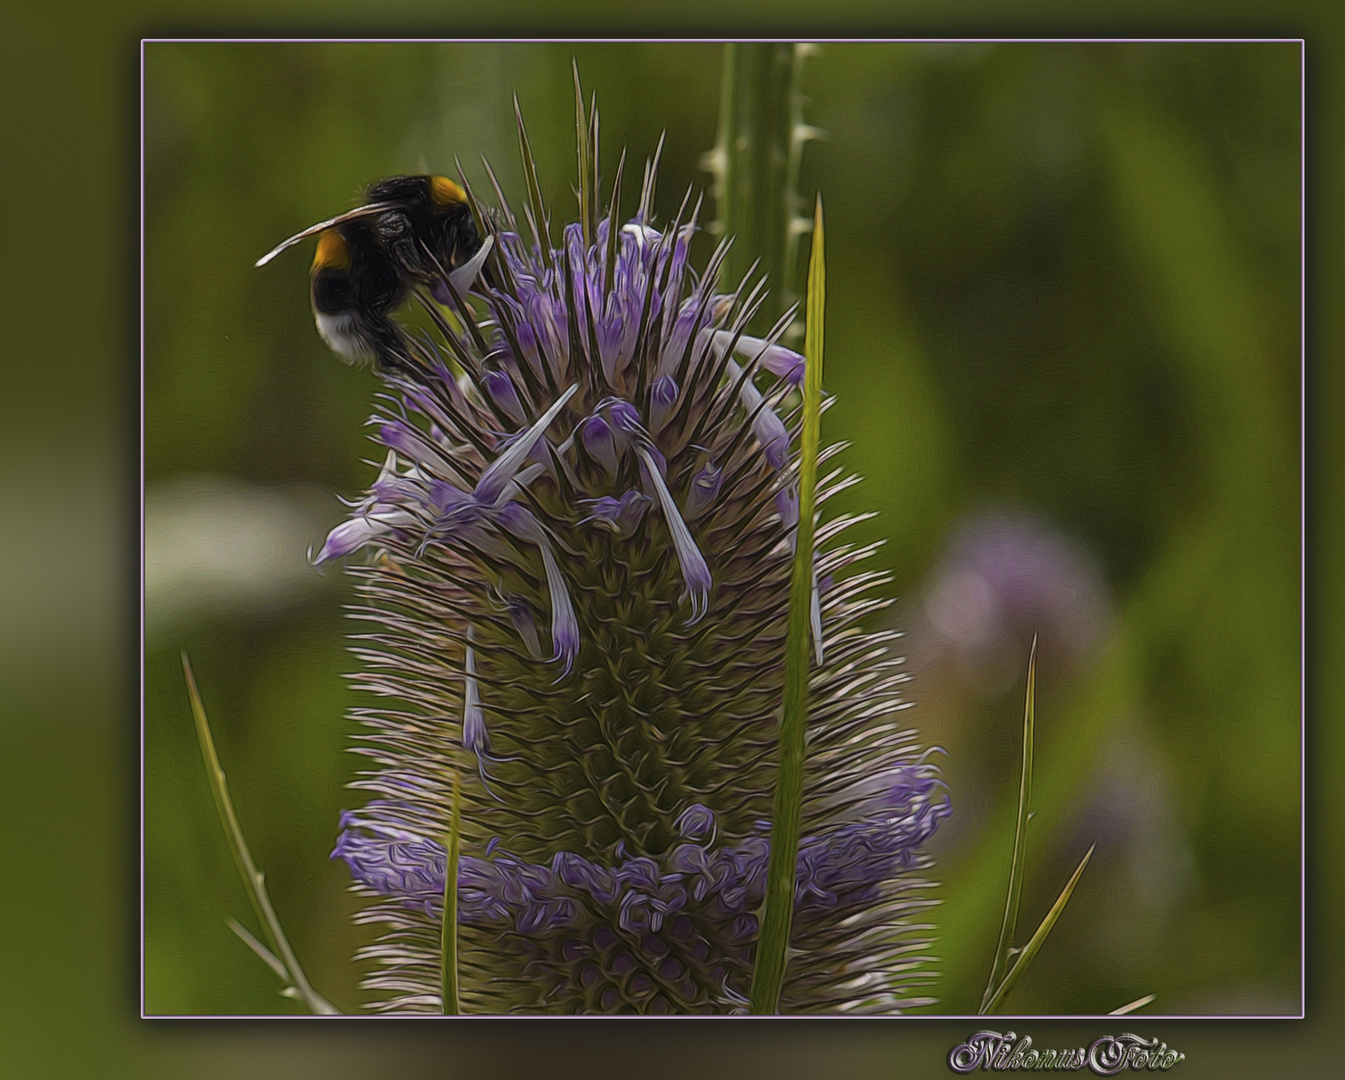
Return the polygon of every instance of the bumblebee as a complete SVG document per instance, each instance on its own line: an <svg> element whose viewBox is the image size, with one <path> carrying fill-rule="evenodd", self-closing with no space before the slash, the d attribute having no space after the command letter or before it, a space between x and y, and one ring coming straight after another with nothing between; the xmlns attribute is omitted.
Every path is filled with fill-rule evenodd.
<svg viewBox="0 0 1345 1080"><path fill-rule="evenodd" d="M460 293L470 284L485 253L464 190L443 176L417 175L382 179L368 188L363 206L310 227L283 242L255 263L260 267L294 244L316 233L319 239L311 271L311 299L317 330L326 344L344 361L354 364L374 362L388 369L404 369L412 365L406 334L391 317L415 285L425 285L441 303L450 300L446 279L453 278ZM453 271L468 270L462 277Z"/></svg>

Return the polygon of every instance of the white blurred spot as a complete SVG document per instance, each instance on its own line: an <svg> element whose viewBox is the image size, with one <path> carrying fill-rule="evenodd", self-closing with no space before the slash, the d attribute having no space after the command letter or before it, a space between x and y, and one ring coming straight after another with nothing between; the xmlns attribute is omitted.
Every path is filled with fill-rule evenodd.
<svg viewBox="0 0 1345 1080"><path fill-rule="evenodd" d="M205 616L255 614L283 608L324 584L326 577L309 563L308 550L320 544L329 529L341 515L341 508L328 489L305 485L253 485L211 476L182 478L148 488L145 494L145 628L147 643L161 641L192 620Z"/></svg>

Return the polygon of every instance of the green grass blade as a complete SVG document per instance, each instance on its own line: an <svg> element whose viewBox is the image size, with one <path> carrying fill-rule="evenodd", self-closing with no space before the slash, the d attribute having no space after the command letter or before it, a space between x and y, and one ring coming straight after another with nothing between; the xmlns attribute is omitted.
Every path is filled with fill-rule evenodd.
<svg viewBox="0 0 1345 1080"><path fill-rule="evenodd" d="M778 1013L785 972L792 919L803 784L802 770L808 706L808 685L813 655L811 624L817 462L819 450L824 326L825 277L822 208L820 196L816 204L806 310L806 373L803 391L798 532L792 569L789 623L786 644L786 676L779 744L779 770L776 783L767 886L752 982L751 1011L755 1014Z"/></svg>
<svg viewBox="0 0 1345 1080"><path fill-rule="evenodd" d="M461 805L461 786L459 777L455 772L452 781L450 820L446 846L447 850L443 904L443 923L441 933L441 997L444 1015L456 1015L460 1013L458 969L458 874L460 857Z"/></svg>
<svg viewBox="0 0 1345 1080"><path fill-rule="evenodd" d="M982 999L980 1011L985 1012L1006 971L1019 910L1026 857L1025 844L1031 794L1035 718L1035 672L1038 637L1034 634L1028 669L1023 733L1022 766L1014 845L1004 917L989 979Z"/></svg>
<svg viewBox="0 0 1345 1080"><path fill-rule="evenodd" d="M979 1011L983 1015L994 1011L1035 957L1064 909L1094 852L1096 845L1092 845L1043 921L1027 944L1018 954L1013 966L986 1005Z"/></svg>
<svg viewBox="0 0 1345 1080"><path fill-rule="evenodd" d="M219 762L205 710L185 650L182 659L193 716L215 803L235 860L261 924L270 938L274 952L278 954L297 997L313 1012L320 1015L337 1015L338 1011L313 990L284 934L266 891L263 874L258 870L252 858L227 791L227 781Z"/></svg>

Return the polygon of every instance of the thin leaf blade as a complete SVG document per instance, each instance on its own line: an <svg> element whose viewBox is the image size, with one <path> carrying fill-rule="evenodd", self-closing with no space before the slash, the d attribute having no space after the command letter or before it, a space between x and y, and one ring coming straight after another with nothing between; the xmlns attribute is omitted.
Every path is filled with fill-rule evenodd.
<svg viewBox="0 0 1345 1080"><path fill-rule="evenodd" d="M297 996L317 1015L338 1015L339 1011L313 990L284 934L265 888L264 877L253 860L227 790L227 781L219 761L205 709L185 650L181 655L192 713L212 792L232 853L260 922L267 932L283 966Z"/></svg>
<svg viewBox="0 0 1345 1080"><path fill-rule="evenodd" d="M993 1012L1008 992L1013 987L1035 957L1062 913L1092 856L1097 845L1092 845L1089 849L1062 892L1032 937L1021 951L1012 967L985 1007L980 1010L981 1015Z"/></svg>
<svg viewBox="0 0 1345 1080"><path fill-rule="evenodd" d="M1031 793L1035 720L1035 674L1038 639L1034 633L1028 668L1023 735L1022 762L1013 854L1011 862L1008 891L1004 916L989 979L981 1003L981 1013L985 1012L997 986L1001 981L1007 968L1020 905L1026 858L1025 843Z"/></svg>
<svg viewBox="0 0 1345 1080"><path fill-rule="evenodd" d="M786 676L779 744L779 771L777 776L766 894L752 982L751 1011L758 1015L778 1013L786 966L794 903L794 890L802 804L802 770L808 707L808 685L813 659L811 619L817 468L819 454L825 295L824 237L821 196L816 202L808 289L800 468L799 519L791 579L790 613L786 644Z"/></svg>

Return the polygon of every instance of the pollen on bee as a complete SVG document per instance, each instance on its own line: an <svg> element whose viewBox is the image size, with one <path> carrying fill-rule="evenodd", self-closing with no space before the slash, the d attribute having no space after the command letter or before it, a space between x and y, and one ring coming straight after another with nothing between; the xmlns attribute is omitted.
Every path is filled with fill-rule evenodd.
<svg viewBox="0 0 1345 1080"><path fill-rule="evenodd" d="M312 267L313 271L324 268L349 269L351 264L349 246L338 230L330 229L321 233L319 239Z"/></svg>
<svg viewBox="0 0 1345 1080"><path fill-rule="evenodd" d="M435 204L440 207L448 207L458 205L463 205L468 201L465 191L453 181L443 176L433 176L430 182L431 196Z"/></svg>

